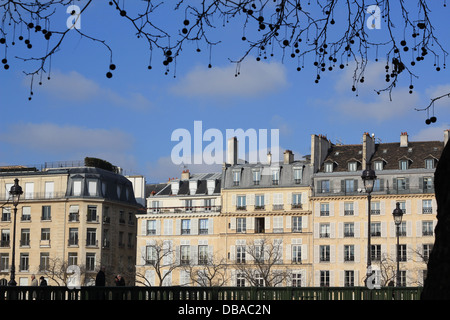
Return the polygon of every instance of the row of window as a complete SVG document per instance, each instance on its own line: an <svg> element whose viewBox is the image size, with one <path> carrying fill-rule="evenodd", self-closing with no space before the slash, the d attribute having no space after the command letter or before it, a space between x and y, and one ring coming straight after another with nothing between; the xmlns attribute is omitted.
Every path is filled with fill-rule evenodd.
<svg viewBox="0 0 450 320"><path fill-rule="evenodd" d="M398 170L408 170L411 164L411 160L407 159L403 159L398 161ZM433 158L425 159L424 166L425 169L435 169L436 164L437 160ZM383 171L386 163L383 160L373 161L373 169L376 171ZM324 172L330 173L334 171L336 166L336 162L324 162ZM347 165L347 170L350 172L355 172L359 170L358 163L357 161L350 161Z"/></svg>
<svg viewBox="0 0 450 320"><path fill-rule="evenodd" d="M422 199L422 205L421 214L432 214L433 212L432 203L432 199ZM355 214L355 206L354 202L348 201L344 201L344 215L348 215L351 216ZM371 201L371 209L370 211L371 215L381 215L381 201ZM330 203L326 202L320 202L320 216L330 216ZM406 207L406 201L401 200L397 201L400 205L400 209L402 209L404 214L408 214Z"/></svg>
<svg viewBox="0 0 450 320"><path fill-rule="evenodd" d="M99 218L97 206L93 205L88 205L87 207L86 222L99 222ZM69 209L69 213L68 222L80 222L79 205L71 205ZM52 215L52 210L51 206L45 205L41 207L41 212L40 221L51 221ZM20 221L31 221L31 206L23 206L21 211ZM1 222L7 222L11 221L11 207L3 207L2 209ZM103 223L110 223L110 219L109 208L105 206L103 214ZM127 220L125 211L121 210L119 212L119 223L125 224ZM134 215L131 211L128 214L128 225L135 225Z"/></svg>
<svg viewBox="0 0 450 320"><path fill-rule="evenodd" d="M179 258L179 263L182 265L189 265L194 264L201 265L205 265L211 262L210 248L208 245L200 245L195 248L195 255L193 252L193 247L190 245L181 245L176 253ZM247 247L243 245L238 245L235 250L235 262L239 264L246 264L250 258L254 262L264 263L267 259L262 251L256 246L254 250L255 254L248 257ZM158 263L159 258L168 259L167 255L162 256L158 251L163 249L154 245L150 245L146 247L145 265L154 265ZM302 263L302 245L293 244L291 247L291 256L290 263L297 264ZM274 263L281 264L283 263L282 258L278 258Z"/></svg>
<svg viewBox="0 0 450 320"><path fill-rule="evenodd" d="M85 247L98 247L97 228L86 228L86 238ZM20 229L20 247L31 247L31 234L30 229L26 228ZM50 242L51 228L41 228L39 247L51 247ZM74 246L78 247L80 245L79 240L79 228L69 228L68 247ZM10 247L11 243L10 233L10 229L2 229L1 234L0 247ZM102 247L110 247L109 234L109 230L105 229L103 232L103 236ZM119 230L118 235L118 247L125 247L125 233ZM133 233L128 233L128 248L133 248L135 243L135 237Z"/></svg>
<svg viewBox="0 0 450 320"><path fill-rule="evenodd" d="M254 205L254 210L264 210L266 205L267 205L269 200L268 195L262 194L256 194L254 195L236 195L236 199L233 198L233 205L236 205L236 210L247 210L247 205L248 199L250 196L252 200L250 205ZM273 196L272 210L280 210L284 209L283 193L274 193ZM291 209L298 209L302 208L302 193L293 193L291 197Z"/></svg>
<svg viewBox="0 0 450 320"><path fill-rule="evenodd" d="M343 262L355 262L355 245L350 244L348 245L343 245ZM319 245L319 262L331 262L331 245ZM371 261L381 261L383 257L382 246L379 244L371 245ZM407 244L399 244L398 249L398 256L400 262L406 262L408 259L408 255ZM420 258L425 262L427 262L431 252L433 245L431 244L423 244L421 252L419 254ZM411 254L411 251L408 252Z"/></svg>
<svg viewBox="0 0 450 320"><path fill-rule="evenodd" d="M19 272L35 272L35 270L30 270L30 253L20 253L19 260ZM41 252L40 255L39 271L43 272L47 270L50 270L52 266L52 262L50 257L50 253L46 252ZM96 253L86 253L85 258L85 265L86 271L92 272L96 271ZM0 253L0 272L9 272L10 260L9 253ZM78 253L74 253L68 252L68 265L78 265Z"/></svg>
<svg viewBox="0 0 450 320"><path fill-rule="evenodd" d="M265 169L257 168L253 168L252 171L252 179L253 185L259 185L261 180L262 172ZM271 176L272 185L278 185L280 182L280 172L281 168L272 168L270 172ZM299 167L298 168L294 167L293 172L294 184L301 184L302 180L303 168ZM233 177L233 185L238 187L241 183L242 169L236 169L232 171Z"/></svg>
<svg viewBox="0 0 450 320"><path fill-rule="evenodd" d="M434 236L434 221L419 221L417 226L422 226L417 231L417 236ZM338 230L343 233L342 236L345 237L359 237L359 229L357 234L355 234L355 223L351 222L347 222L342 225L343 230ZM371 222L370 233L372 237L384 237L386 232L385 230L382 230L382 222ZM328 238L332 237L330 223L319 223L319 238ZM404 237L409 236L409 232L407 230L407 221L402 221L398 229L399 236Z"/></svg>
<svg viewBox="0 0 450 320"><path fill-rule="evenodd" d="M393 190L400 192L403 191L409 191L411 190L425 192L433 192L433 177L425 177L419 178L418 186L410 186L409 178L405 177L397 177L392 179L392 181L385 179L380 178L376 179L374 183L373 192L379 192ZM340 188L330 188L330 179L318 180L317 193L331 193L329 192L337 193L339 192L344 193L354 193L358 192L358 179L345 179L341 180Z"/></svg>

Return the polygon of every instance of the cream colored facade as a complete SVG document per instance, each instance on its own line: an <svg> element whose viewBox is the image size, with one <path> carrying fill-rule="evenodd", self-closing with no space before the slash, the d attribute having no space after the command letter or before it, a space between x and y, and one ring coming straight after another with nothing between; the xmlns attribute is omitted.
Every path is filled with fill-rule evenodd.
<svg viewBox="0 0 450 320"><path fill-rule="evenodd" d="M396 282L397 229L392 214L398 201L404 211L399 237L401 284L408 286L422 286L426 272L426 262L434 242L434 229L436 225L436 203L434 194L412 194L408 195L373 195L371 201L371 265L376 274L376 283L385 286L391 281ZM316 197L312 198L314 209L314 237L313 241L314 261L314 286L364 286L367 272L368 240L368 204L367 195L362 196L332 197Z"/></svg>
<svg viewBox="0 0 450 320"><path fill-rule="evenodd" d="M131 184L125 177L102 169L82 167L83 168L67 168L49 169L41 171L33 170L25 171L10 169L0 173L0 188L5 193L0 195L3 203L0 225L2 239L0 249L0 280L4 283L9 281L12 256L14 209L9 200L9 190L16 177L23 190L17 209L16 228L15 279L18 285L31 285L31 274L45 277L50 285L67 284L64 273L70 265L78 266L81 274L81 285L92 283L101 264L107 267L107 274L111 277L117 272L128 276L128 282L134 278L136 224L135 217L139 207L135 202ZM52 267L59 267L63 271L52 272ZM107 283L113 286L113 278L107 279Z"/></svg>
<svg viewBox="0 0 450 320"><path fill-rule="evenodd" d="M211 174L204 176L191 176L186 171L181 178L174 180L167 184L162 184L160 189L153 191L147 199L147 214L137 215L138 228L137 241L136 272L136 285L160 286L160 277L164 286L177 285L190 285L191 281L187 270L190 265L209 258L216 257L220 254L219 250L221 246L219 241L221 200L220 193L220 174ZM161 264L161 273L157 273L159 266L155 267L156 262Z"/></svg>
<svg viewBox="0 0 450 320"><path fill-rule="evenodd" d="M186 199L203 199L206 195L173 195L168 187L171 183L159 185L168 192L162 197L156 192L147 198L148 214L138 216L138 246L142 252L138 254L137 264L145 281L137 281L141 285L159 285L152 265L144 260L150 256L146 250L158 241L169 241L173 250L164 272L169 274L162 285L200 285L191 280L185 268L179 267L169 270L167 265L187 264L201 268L199 246L208 246L208 253L223 262L226 267L225 285L236 286L274 285L279 286L366 286L368 260L368 235L370 231L371 268L374 272L374 285L384 286L396 283L397 257L397 230L392 213L398 202L404 213L399 230L399 266L401 286L422 286L426 275L426 263L434 242L437 210L433 182L435 169L448 136L448 130L444 134L444 143L440 141L410 142L406 133L402 133L399 143L376 143L374 137L364 133L361 145L333 145L326 137L313 135L311 141L311 155L304 161L294 161L291 152L285 153L284 161L278 164L238 164L236 155L230 154L221 174L220 191L214 195L220 206L217 212L196 212L184 210ZM378 176L371 197L370 211L361 175L370 163ZM196 225L199 219L208 219L213 227L208 229L208 234L200 234L196 228L192 234L183 234L182 220L189 220ZM182 246L191 246L188 256L180 251ZM146 229L149 219L155 227L149 234ZM260 274L269 270L275 277L265 277ZM264 247L270 248L263 253L255 251ZM369 210L371 219L370 229L367 222ZM282 281L276 282L277 271Z"/></svg>

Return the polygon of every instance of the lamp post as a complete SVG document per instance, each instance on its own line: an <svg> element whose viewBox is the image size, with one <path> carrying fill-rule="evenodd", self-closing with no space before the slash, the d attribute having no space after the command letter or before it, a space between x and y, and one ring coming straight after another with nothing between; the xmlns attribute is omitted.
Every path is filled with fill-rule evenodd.
<svg viewBox="0 0 450 320"><path fill-rule="evenodd" d="M368 225L367 230L368 234L367 255L366 286L368 285L367 280L372 275L371 268L371 196L376 178L377 178L374 170L371 169L370 163L366 163L367 168L363 172L361 177L363 181L365 190L367 194L368 206Z"/></svg>
<svg viewBox="0 0 450 320"><path fill-rule="evenodd" d="M16 232L16 222L17 206L19 202L20 197L23 193L21 186L17 183L20 181L16 178L14 181L14 185L10 189L9 193L12 198L14 209L13 235L12 255L12 259L11 270L10 280L8 284L10 286L16 286L17 284L15 280L15 246L16 240L15 242Z"/></svg>
<svg viewBox="0 0 450 320"><path fill-rule="evenodd" d="M396 259L397 264L396 277L396 286L399 287L400 285L400 280L399 261L400 261L399 256L399 243L400 225L402 221L403 211L400 207L400 203L398 201L396 204L396 208L394 209L392 215L393 213L394 220L396 227L397 245L396 252L397 250Z"/></svg>

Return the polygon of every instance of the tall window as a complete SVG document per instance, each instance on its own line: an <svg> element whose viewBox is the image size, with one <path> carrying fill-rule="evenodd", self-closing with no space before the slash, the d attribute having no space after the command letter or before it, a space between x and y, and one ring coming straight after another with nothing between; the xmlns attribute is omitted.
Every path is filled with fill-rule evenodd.
<svg viewBox="0 0 450 320"><path fill-rule="evenodd" d="M201 265L207 265L208 263L208 246L206 245L199 245L198 248L198 264Z"/></svg>
<svg viewBox="0 0 450 320"><path fill-rule="evenodd" d="M86 246L97 246L96 233L96 229L94 228L87 228L86 242Z"/></svg>
<svg viewBox="0 0 450 320"><path fill-rule="evenodd" d="M432 200L428 199L424 200L422 200L422 213L425 214L431 214L432 212Z"/></svg>
<svg viewBox="0 0 450 320"><path fill-rule="evenodd" d="M68 242L69 246L74 246L78 245L78 228L69 228L69 238Z"/></svg>
<svg viewBox="0 0 450 320"><path fill-rule="evenodd" d="M90 206L89 204L88 208L87 217L87 221L90 222L96 222L97 220L97 206Z"/></svg>
<svg viewBox="0 0 450 320"><path fill-rule="evenodd" d="M272 183L273 185L277 185L279 184L279 180L280 172L279 170L273 170L272 173Z"/></svg>
<svg viewBox="0 0 450 320"><path fill-rule="evenodd" d="M302 181L302 171L304 171L300 168L294 168L294 181L296 184L300 184Z"/></svg>
<svg viewBox="0 0 450 320"><path fill-rule="evenodd" d="M408 160L402 160L400 161L399 162L399 169L402 170L407 170L408 168Z"/></svg>
<svg viewBox="0 0 450 320"><path fill-rule="evenodd" d="M351 262L349 261L354 261L354 245L344 245L344 261Z"/></svg>
<svg viewBox="0 0 450 320"><path fill-rule="evenodd" d="M326 193L330 192L330 181L328 180L324 180L320 181L320 192L322 193Z"/></svg>
<svg viewBox="0 0 450 320"><path fill-rule="evenodd" d="M329 238L330 236L330 224L328 223L321 223L319 226L319 237L322 238Z"/></svg>
<svg viewBox="0 0 450 320"><path fill-rule="evenodd" d="M237 246L236 247L236 263L239 263L244 264L246 260L246 253L245 246L241 245Z"/></svg>
<svg viewBox="0 0 450 320"><path fill-rule="evenodd" d="M292 219L292 232L302 232L302 217L300 216L293 216Z"/></svg>
<svg viewBox="0 0 450 320"><path fill-rule="evenodd" d="M344 223L344 237L354 237L354 223L352 222L347 222L349 223Z"/></svg>
<svg viewBox="0 0 450 320"><path fill-rule="evenodd" d="M233 185L235 186L239 186L240 182L240 171L233 171Z"/></svg>
<svg viewBox="0 0 450 320"><path fill-rule="evenodd" d="M244 195L240 196L238 196L236 197L237 203L237 210L246 210L246 196Z"/></svg>
<svg viewBox="0 0 450 320"><path fill-rule="evenodd" d="M153 265L155 265L157 261L157 251L155 246L153 245L148 245L150 246L146 246L146 264Z"/></svg>
<svg viewBox="0 0 450 320"><path fill-rule="evenodd" d="M301 245L292 245L292 263L301 263Z"/></svg>
<svg viewBox="0 0 450 320"><path fill-rule="evenodd" d="M295 287L301 287L301 278L302 278L300 273L293 273L292 276L292 286Z"/></svg>
<svg viewBox="0 0 450 320"><path fill-rule="evenodd" d="M300 208L302 207L301 200L301 193L293 193L292 196L292 208Z"/></svg>
<svg viewBox="0 0 450 320"><path fill-rule="evenodd" d="M258 185L260 184L261 172L260 170L253 170L252 173L253 177L253 181L254 185Z"/></svg>
<svg viewBox="0 0 450 320"><path fill-rule="evenodd" d="M45 182L45 198L53 198L54 196L54 182Z"/></svg>
<svg viewBox="0 0 450 320"><path fill-rule="evenodd" d="M86 253L86 270L89 271L95 271L95 253Z"/></svg>
<svg viewBox="0 0 450 320"><path fill-rule="evenodd" d="M354 203L352 202L345 202L344 205L344 215L354 215Z"/></svg>
<svg viewBox="0 0 450 320"><path fill-rule="evenodd" d="M209 220L207 219L199 219L199 234L208 234L208 228Z"/></svg>
<svg viewBox="0 0 450 320"><path fill-rule="evenodd" d="M41 220L46 221L52 220L51 219L51 206L44 206L43 205L42 210Z"/></svg>
<svg viewBox="0 0 450 320"><path fill-rule="evenodd" d="M320 258L320 262L329 262L330 260L330 246L328 245L320 245L319 248Z"/></svg>
<svg viewBox="0 0 450 320"><path fill-rule="evenodd" d="M190 233L190 219L182 219L181 222L181 234L184 235L189 235Z"/></svg>
<svg viewBox="0 0 450 320"><path fill-rule="evenodd" d="M241 233L245 233L246 231L246 218L236 218L236 232Z"/></svg>
<svg viewBox="0 0 450 320"><path fill-rule="evenodd" d="M81 180L74 180L73 183L73 195L76 196L81 196L81 188L82 184Z"/></svg>
<svg viewBox="0 0 450 320"><path fill-rule="evenodd" d="M320 203L320 216L329 216L329 203Z"/></svg>
<svg viewBox="0 0 450 320"><path fill-rule="evenodd" d="M354 271L352 270L346 270L344 273L344 286L347 287L353 287L355 282L354 281Z"/></svg>
<svg viewBox="0 0 450 320"><path fill-rule="evenodd" d="M320 273L320 286L323 287L329 287L330 285L330 274L328 270L321 270Z"/></svg>
<svg viewBox="0 0 450 320"><path fill-rule="evenodd" d="M96 196L98 195L97 190L97 181L88 181L88 190L89 196Z"/></svg>
<svg viewBox="0 0 450 320"><path fill-rule="evenodd" d="M261 195L255 195L255 209L260 209L260 210L264 209L265 201L264 195L263 194Z"/></svg>
<svg viewBox="0 0 450 320"><path fill-rule="evenodd" d="M188 245L181 245L180 248L180 261L181 265L188 265L190 262L190 246Z"/></svg>

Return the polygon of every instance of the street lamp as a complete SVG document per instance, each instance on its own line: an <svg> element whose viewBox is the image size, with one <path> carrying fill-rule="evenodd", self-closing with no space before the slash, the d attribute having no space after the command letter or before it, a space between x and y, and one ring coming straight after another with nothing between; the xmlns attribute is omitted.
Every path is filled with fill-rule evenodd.
<svg viewBox="0 0 450 320"><path fill-rule="evenodd" d="M361 177L363 181L365 190L367 194L368 204L368 225L367 230L368 234L367 255L367 267L366 274L367 274L366 283L370 275L372 274L371 269L371 193L373 190L375 181L377 177L376 176L375 171L371 169L370 163L367 163L366 166L367 167L362 173Z"/></svg>
<svg viewBox="0 0 450 320"><path fill-rule="evenodd" d="M15 242L16 232L16 222L17 206L19 202L20 197L23 193L22 188L18 183L19 179L16 178L14 181L14 185L10 189L9 193L12 198L12 200L14 208L14 212L13 233L13 237L12 256L11 273L10 280L8 284L10 286L16 286L17 284L15 280L15 246L16 240Z"/></svg>
<svg viewBox="0 0 450 320"><path fill-rule="evenodd" d="M400 204L398 201L396 204L396 208L394 209L392 215L393 213L394 221L396 226L397 246L396 262L397 262L396 278L397 286L398 288L400 285L400 280L399 261L400 261L399 256L399 243L400 225L402 221L402 217L404 213L402 209L400 209Z"/></svg>

